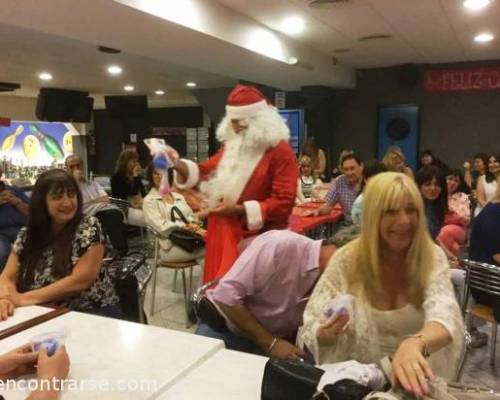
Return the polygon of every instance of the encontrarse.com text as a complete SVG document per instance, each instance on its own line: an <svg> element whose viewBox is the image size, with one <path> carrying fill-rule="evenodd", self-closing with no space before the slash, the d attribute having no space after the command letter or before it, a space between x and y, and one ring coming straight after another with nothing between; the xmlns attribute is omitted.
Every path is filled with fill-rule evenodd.
<svg viewBox="0 0 500 400"><path fill-rule="evenodd" d="M141 392L155 392L159 389L157 381L151 380L134 380L126 379L113 381L107 380L87 379L89 380L62 379L53 378L49 380L36 380L36 379L22 380L24 379L0 381L0 391L4 390L11 391L27 391L44 390L67 391L89 391L108 392L115 391L132 392L136 391Z"/></svg>

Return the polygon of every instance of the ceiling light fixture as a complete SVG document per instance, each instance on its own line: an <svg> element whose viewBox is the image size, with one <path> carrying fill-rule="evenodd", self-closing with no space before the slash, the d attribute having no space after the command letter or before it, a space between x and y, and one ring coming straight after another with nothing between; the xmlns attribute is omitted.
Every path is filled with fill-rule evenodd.
<svg viewBox="0 0 500 400"><path fill-rule="evenodd" d="M474 41L480 43L484 43L492 41L494 39L494 35L490 33L485 32L480 34L479 34L474 37Z"/></svg>
<svg viewBox="0 0 500 400"><path fill-rule="evenodd" d="M194 82L188 82L187 81L186 86L189 87L193 88L197 86L198 85Z"/></svg>
<svg viewBox="0 0 500 400"><path fill-rule="evenodd" d="M464 0L463 4L465 8L475 11L482 9L492 3L492 0Z"/></svg>
<svg viewBox="0 0 500 400"><path fill-rule="evenodd" d="M46 72L42 72L38 75L39 79L40 79L44 81L49 81L53 79L53 77L50 73Z"/></svg>
<svg viewBox="0 0 500 400"><path fill-rule="evenodd" d="M115 76L118 75L120 75L123 71L121 67L117 65L112 65L107 68L108 73Z"/></svg>
<svg viewBox="0 0 500 400"><path fill-rule="evenodd" d="M162 90L156 90L155 93L156 95L160 95L160 96L165 94L166 93Z"/></svg>
<svg viewBox="0 0 500 400"><path fill-rule="evenodd" d="M134 91L135 87L134 89L134 86L130 85L125 85L123 89L128 92L130 92Z"/></svg>
<svg viewBox="0 0 500 400"><path fill-rule="evenodd" d="M296 65L298 62L299 61L298 58L294 57L289 57L288 62L291 65Z"/></svg>
<svg viewBox="0 0 500 400"><path fill-rule="evenodd" d="M299 17L289 17L285 19L284 19L281 26L281 30L285 33L288 34L293 35L301 33L304 29L305 25L305 23L303 19Z"/></svg>

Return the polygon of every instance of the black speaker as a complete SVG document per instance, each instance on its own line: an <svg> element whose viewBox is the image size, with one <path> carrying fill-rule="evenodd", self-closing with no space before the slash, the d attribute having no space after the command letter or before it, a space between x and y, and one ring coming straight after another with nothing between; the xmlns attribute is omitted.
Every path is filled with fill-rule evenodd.
<svg viewBox="0 0 500 400"><path fill-rule="evenodd" d="M77 122L86 123L90 122L93 108L94 99L88 96L88 92L84 92L60 89L42 88L39 93L35 113L38 119L46 121L69 122Z"/></svg>
<svg viewBox="0 0 500 400"><path fill-rule="evenodd" d="M147 96L105 96L105 102L106 108L112 118L123 119L147 119L148 115L148 111Z"/></svg>
<svg viewBox="0 0 500 400"><path fill-rule="evenodd" d="M401 85L409 87L414 87L418 85L420 81L420 70L417 64L405 64L400 66L399 75L399 80Z"/></svg>

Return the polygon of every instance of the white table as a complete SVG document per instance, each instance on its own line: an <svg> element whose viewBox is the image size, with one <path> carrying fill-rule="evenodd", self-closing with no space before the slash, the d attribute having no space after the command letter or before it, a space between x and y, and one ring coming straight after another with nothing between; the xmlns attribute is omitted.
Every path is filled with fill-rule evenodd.
<svg viewBox="0 0 500 400"><path fill-rule="evenodd" d="M225 348L222 341L157 327L148 326L75 312L70 312L12 336L2 341L0 348L2 353L25 343L34 335L51 331L64 327L68 329L67 349L71 360L70 378L80 382L84 380L95 388L103 382L115 386L125 384L127 380L136 386L141 380L145 386L140 390L98 392L89 390L67 391L60 397L64 399L151 399L163 392L193 369L219 350ZM24 399L26 393L18 392L1 393L9 400Z"/></svg>
<svg viewBox="0 0 500 400"><path fill-rule="evenodd" d="M53 311L53 309L45 307L39 306L31 306L29 307L24 307L16 308L13 316L10 317L6 320L0 322L0 331L4 330L25 321L47 313ZM1 348L3 349L3 345Z"/></svg>
<svg viewBox="0 0 500 400"><path fill-rule="evenodd" d="M222 349L192 370L157 398L161 400L192 400L196 399L211 400L259 400L261 395L261 386L264 368L268 358L245 353Z"/></svg>

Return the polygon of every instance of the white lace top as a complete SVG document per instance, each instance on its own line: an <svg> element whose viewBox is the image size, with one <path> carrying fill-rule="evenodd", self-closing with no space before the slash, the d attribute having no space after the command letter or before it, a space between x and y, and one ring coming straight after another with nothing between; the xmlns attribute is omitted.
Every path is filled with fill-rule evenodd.
<svg viewBox="0 0 500 400"><path fill-rule="evenodd" d="M387 349L395 344L388 343L387 326L382 330L373 313L373 307L363 299L355 298L354 303L354 314L348 327L344 333L338 336L329 343L318 343L316 333L320 323L320 317L326 304L338 294L348 294L348 286L345 272L354 261L352 246L347 246L340 249L335 253L313 292L304 313L304 324L299 330L297 341L300 347L307 346L314 356L316 363L320 364L354 360L364 363L378 362L383 354L382 348ZM429 285L425 292L423 305L420 311L423 315L417 325L409 327L408 331L420 330L424 322L433 321L440 322L450 333L454 341L430 357L429 361L435 373L446 378L453 378L457 368L450 368L450 366L458 367L460 357L463 346L463 335L464 329L463 320L453 290L450 278L449 265L444 252L436 245L434 260L429 260L434 266ZM398 311L406 315L415 312L407 307ZM398 334L400 341L407 334L406 330ZM399 312L395 309L392 313Z"/></svg>

